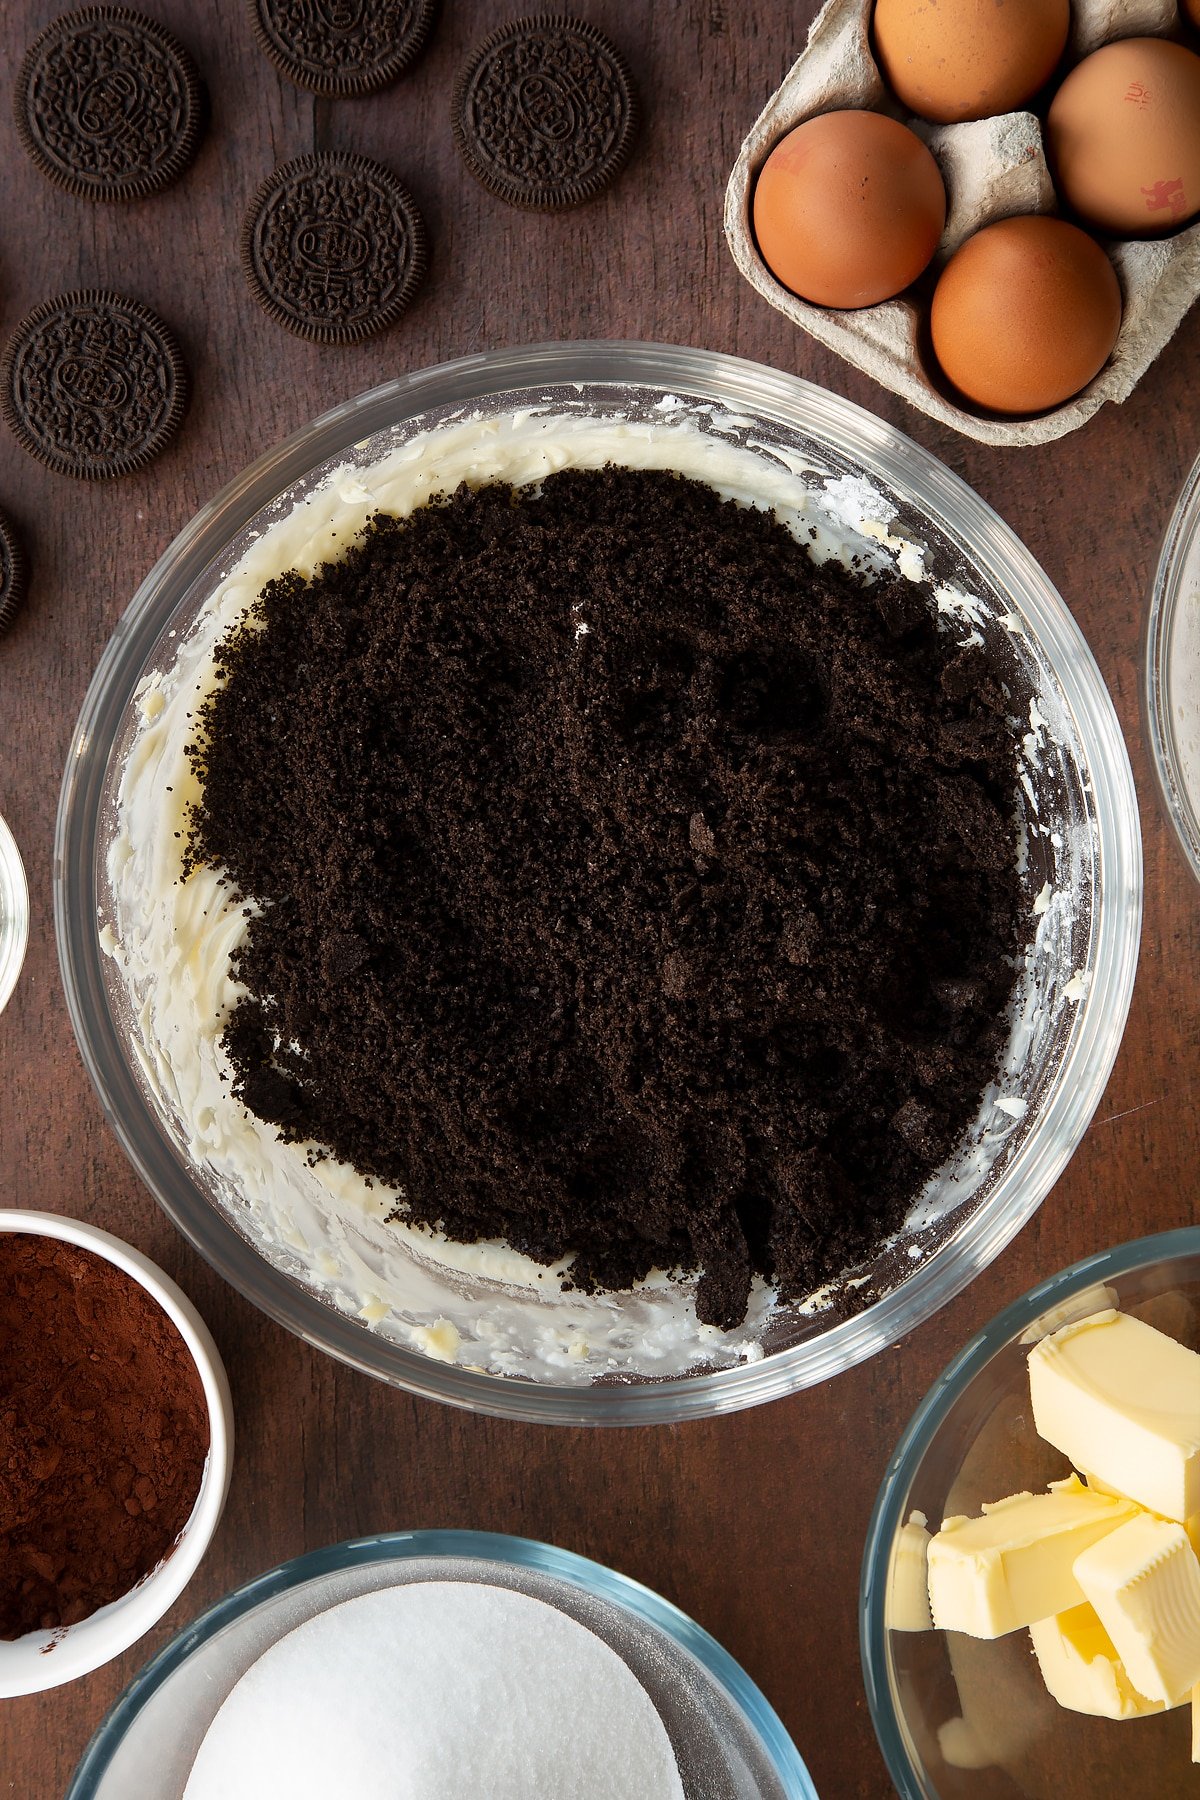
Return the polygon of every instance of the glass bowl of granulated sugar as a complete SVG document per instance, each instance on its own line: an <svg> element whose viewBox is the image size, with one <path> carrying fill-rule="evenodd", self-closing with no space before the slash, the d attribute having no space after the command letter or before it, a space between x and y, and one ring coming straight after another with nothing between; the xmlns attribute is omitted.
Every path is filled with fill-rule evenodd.
<svg viewBox="0 0 1200 1800"><path fill-rule="evenodd" d="M705 1632L659 1596L609 1569L548 1545L484 1532L426 1531L381 1535L308 1554L237 1589L178 1635L139 1674L88 1745L67 1800L221 1800L278 1792L297 1800L334 1793L436 1800L485 1791L496 1800L603 1795L609 1800L816 1800L809 1774L772 1708L730 1656Z"/></svg>
<svg viewBox="0 0 1200 1800"><path fill-rule="evenodd" d="M1070 612L1021 542L959 478L877 418L790 375L706 352L649 345L575 344L492 353L404 377L338 408L259 461L194 519L143 583L100 662L69 756L59 816L56 915L66 991L85 1062L126 1151L166 1211L213 1266L268 1314L343 1360L409 1390L496 1415L579 1423L669 1421L747 1406L826 1379L900 1338L963 1288L1010 1240L1049 1192L1090 1121L1117 1052L1133 984L1141 915L1141 840L1129 763L1108 692Z"/></svg>

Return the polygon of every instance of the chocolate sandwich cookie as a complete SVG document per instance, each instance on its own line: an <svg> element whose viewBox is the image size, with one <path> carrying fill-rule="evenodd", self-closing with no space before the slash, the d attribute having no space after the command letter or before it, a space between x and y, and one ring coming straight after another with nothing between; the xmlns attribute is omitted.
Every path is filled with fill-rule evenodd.
<svg viewBox="0 0 1200 1800"><path fill-rule="evenodd" d="M391 326L410 302L428 267L428 241L423 219L404 183L387 167L354 153L330 153L301 157L278 168L260 187L247 212L242 235L242 264L252 293L269 316L303 338L322 343L351 344Z"/></svg>
<svg viewBox="0 0 1200 1800"><path fill-rule="evenodd" d="M22 546L13 526L4 514L0 511L0 638L10 628L24 600L27 586L27 564Z"/></svg>
<svg viewBox="0 0 1200 1800"><path fill-rule="evenodd" d="M32 43L20 68L14 94L15 120L21 141L30 158L48 179L71 193L94 200L128 200L155 193L176 180L194 159L203 131L204 97L195 63L180 42L155 20L121 6L93 6L56 18Z"/></svg>
<svg viewBox="0 0 1200 1800"><path fill-rule="evenodd" d="M19 324L8 341L0 370L0 412L23 448L53 471L85 479L107 479L132 472L154 458L176 433L186 408L189 387L186 366L173 333L151 310L139 302L110 290L71 291L39 306Z"/></svg>
<svg viewBox="0 0 1200 1800"><path fill-rule="evenodd" d="M452 126L456 143L469 171L492 193L512 205L539 210L555 210L578 205L592 198L614 178L629 157L639 120L636 97L626 60L608 38L587 22L560 16L544 15L513 21L492 33L473 53L457 79L452 102Z"/></svg>
<svg viewBox="0 0 1200 1800"><path fill-rule="evenodd" d="M275 66L298 86L327 97L351 97L373 93L388 86L415 61L427 43L437 18L438 0L248 0L258 44Z"/></svg>

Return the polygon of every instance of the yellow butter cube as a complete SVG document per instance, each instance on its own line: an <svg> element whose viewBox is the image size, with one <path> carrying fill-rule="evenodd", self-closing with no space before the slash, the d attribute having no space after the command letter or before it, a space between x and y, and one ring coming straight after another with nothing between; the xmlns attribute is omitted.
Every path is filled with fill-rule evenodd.
<svg viewBox="0 0 1200 1800"><path fill-rule="evenodd" d="M898 1534L890 1568L885 1620L889 1629L908 1632L927 1631L933 1629L928 1592L927 1555L931 1538L924 1513L914 1512Z"/></svg>
<svg viewBox="0 0 1200 1800"><path fill-rule="evenodd" d="M1142 1512L1084 1550L1075 1560L1073 1574L1101 1620L1134 1687L1144 1696L1172 1705L1185 1698L1200 1679L1200 1564L1183 1525Z"/></svg>
<svg viewBox="0 0 1200 1800"><path fill-rule="evenodd" d="M1137 1514L1132 1503L1089 1492L1074 1475L1042 1494L1021 1493L984 1507L981 1518L948 1518L928 1546L929 1597L935 1626L981 1638L994 1638L1080 1604L1085 1597L1074 1574L1074 1562L1081 1552Z"/></svg>
<svg viewBox="0 0 1200 1800"><path fill-rule="evenodd" d="M1028 1366L1034 1423L1040 1435L1063 1452L1076 1468L1089 1470L1103 1483L1166 1518L1181 1522L1200 1510L1200 1354L1129 1315L1107 1309L1061 1328L1031 1349Z"/></svg>
<svg viewBox="0 0 1200 1800"><path fill-rule="evenodd" d="M1029 1630L1046 1689L1061 1706L1077 1712L1119 1720L1133 1718L1164 1711L1164 1701L1147 1699L1135 1689L1108 1634L1091 1604L1085 1603L1051 1618L1033 1623Z"/></svg>
<svg viewBox="0 0 1200 1800"><path fill-rule="evenodd" d="M1191 1692L1192 1736L1192 1761L1200 1765L1200 1681L1196 1682ZM1186 1529L1195 1554L1200 1558L1200 1515L1194 1515L1189 1519Z"/></svg>

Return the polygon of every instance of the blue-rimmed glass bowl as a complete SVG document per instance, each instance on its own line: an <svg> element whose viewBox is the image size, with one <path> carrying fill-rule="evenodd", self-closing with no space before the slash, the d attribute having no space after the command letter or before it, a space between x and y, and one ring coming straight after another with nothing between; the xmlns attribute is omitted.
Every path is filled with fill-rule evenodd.
<svg viewBox="0 0 1200 1800"><path fill-rule="evenodd" d="M416 1531L354 1540L292 1560L232 1592L175 1637L137 1676L94 1735L73 1778L66 1800L179 1800L206 1729L243 1671L285 1633L326 1608L367 1591L414 1581L474 1581L509 1587L542 1599L591 1629L622 1657L650 1695L670 1735L688 1800L818 1800L810 1776L776 1714L750 1679L713 1638L666 1600L613 1570L552 1546L520 1538L464 1531Z"/></svg>
<svg viewBox="0 0 1200 1800"><path fill-rule="evenodd" d="M926 1515L931 1532L950 1514L977 1515L983 1502L1044 1485L1068 1473L1065 1459L1035 1434L1029 1403L1027 1356L1030 1345L1065 1322L1111 1305L1135 1314L1193 1348L1200 1349L1200 1226L1140 1239L1088 1258L1041 1283L985 1327L949 1365L916 1411L890 1463L871 1519L863 1564L860 1615L862 1657L870 1709L882 1751L902 1800L1056 1800L1075 1795L1121 1796L1121 1800L1163 1800L1194 1791L1198 1775L1190 1759L1190 1709L1118 1722L1065 1711L1046 1694L1026 1631L988 1642L939 1631L915 1632L894 1629L889 1622L901 1530L914 1510Z"/></svg>

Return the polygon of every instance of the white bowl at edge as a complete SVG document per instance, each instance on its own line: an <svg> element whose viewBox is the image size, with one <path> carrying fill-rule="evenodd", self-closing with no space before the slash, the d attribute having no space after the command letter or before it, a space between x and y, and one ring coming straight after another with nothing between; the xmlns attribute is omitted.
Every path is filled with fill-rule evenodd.
<svg viewBox="0 0 1200 1800"><path fill-rule="evenodd" d="M24 961L29 936L29 891L20 852L10 829L0 815L0 1013L2 1013L15 987Z"/></svg>
<svg viewBox="0 0 1200 1800"><path fill-rule="evenodd" d="M90 1673L128 1649L164 1615L185 1588L210 1544L225 1504L231 1473L233 1441L232 1401L226 1372L210 1333L192 1303L160 1268L131 1246L99 1228L63 1216L31 1210L0 1208L0 1231L47 1236L86 1249L124 1271L156 1300L179 1332L194 1361L202 1384L209 1420L210 1442L199 1491L190 1515L171 1553L128 1593L74 1625L56 1630L40 1630L0 1644L0 1700L51 1689Z"/></svg>

